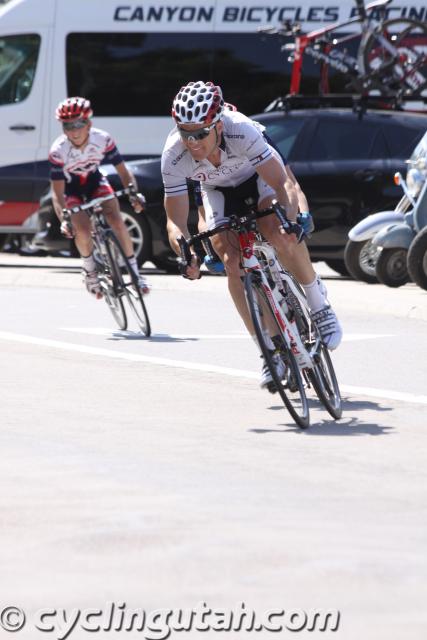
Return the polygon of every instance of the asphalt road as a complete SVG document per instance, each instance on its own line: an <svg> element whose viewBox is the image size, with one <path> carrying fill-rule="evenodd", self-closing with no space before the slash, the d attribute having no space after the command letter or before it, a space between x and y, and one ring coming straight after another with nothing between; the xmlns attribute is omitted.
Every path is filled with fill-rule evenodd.
<svg viewBox="0 0 427 640"><path fill-rule="evenodd" d="M0 572L4 579L0 609L0 637L10 637L6 624L19 624L19 612L5 609L12 605L26 612L26 625L13 636L19 640L60 637L84 639L97 630L97 637L166 637L166 628L126 632L118 613L140 608L148 612L161 608L195 608L201 601L214 610L254 611L264 630L230 630L227 636L243 638L295 637L298 623L315 610L340 612L337 630L301 630L296 637L353 640L420 640L427 632L426 430L427 294L409 284L399 291L347 281L323 269L330 296L342 319L347 338L333 356L345 399L343 420L336 423L312 401L312 427L304 432L296 427L276 397L258 389L259 359L255 346L245 334L229 300L224 278L206 276L196 283L152 273L153 290L147 302L153 327L152 339L143 339L134 331L118 332L105 304L91 299L82 288L76 262L18 258L0 254L2 430ZM89 629L87 608L103 610L101 629ZM219 631L173 632L171 637L218 637ZM274 633L266 611L276 610L275 626L282 622L283 631ZM50 610L41 622L40 609ZM111 603L115 603L114 625L111 616ZM203 620L212 624L213 614Z"/></svg>

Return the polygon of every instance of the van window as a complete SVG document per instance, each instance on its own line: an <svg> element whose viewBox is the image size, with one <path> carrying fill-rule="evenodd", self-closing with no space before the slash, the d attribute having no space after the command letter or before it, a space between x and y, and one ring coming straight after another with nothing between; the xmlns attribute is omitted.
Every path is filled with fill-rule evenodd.
<svg viewBox="0 0 427 640"><path fill-rule="evenodd" d="M41 40L39 35L35 34L17 35L0 37L0 105L15 103L25 100L31 91L35 73Z"/></svg>
<svg viewBox="0 0 427 640"><path fill-rule="evenodd" d="M210 80L221 85L226 100L248 115L262 111L275 97L284 93L288 84L285 73L285 62L275 39L262 42L259 34L245 33L72 33L68 35L66 45L68 95L83 95L92 101L97 116L157 116L170 114L172 100L181 86L192 80Z"/></svg>

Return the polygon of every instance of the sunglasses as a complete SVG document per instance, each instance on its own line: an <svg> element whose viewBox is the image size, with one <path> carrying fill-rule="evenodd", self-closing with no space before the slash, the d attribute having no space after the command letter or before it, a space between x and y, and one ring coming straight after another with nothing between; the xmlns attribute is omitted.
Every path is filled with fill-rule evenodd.
<svg viewBox="0 0 427 640"><path fill-rule="evenodd" d="M206 127L189 131L178 127L179 132L182 139L191 142L198 141L202 140L208 136L210 132L215 126L216 122Z"/></svg>
<svg viewBox="0 0 427 640"><path fill-rule="evenodd" d="M75 129L79 129L83 128L88 124L88 120L82 119L80 119L73 122L64 122L62 123L64 131L70 131Z"/></svg>

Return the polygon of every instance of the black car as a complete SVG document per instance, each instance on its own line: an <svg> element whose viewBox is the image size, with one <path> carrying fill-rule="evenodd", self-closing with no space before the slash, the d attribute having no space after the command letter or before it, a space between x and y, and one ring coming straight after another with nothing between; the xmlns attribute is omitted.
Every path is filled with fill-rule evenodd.
<svg viewBox="0 0 427 640"><path fill-rule="evenodd" d="M281 152L288 160L308 199L317 230L308 242L312 261L322 260L339 273L346 273L343 256L349 229L368 214L385 209L393 209L401 195L398 187L392 182L395 171L405 172L405 161L427 128L427 114L401 111L322 107L318 108L282 108L252 116L266 127L267 133ZM133 238L140 265L149 259L158 267L171 271L176 269L175 257L169 246L166 230L166 218L163 206L163 191L159 159L128 162L148 203L145 215L136 215L125 200L120 204ZM50 250L66 247L67 240L62 239L49 199L44 198L39 215L40 233L36 235L35 245ZM120 188L119 179L112 165L106 165L101 168L115 188ZM190 215L190 228L195 228L197 218L194 206Z"/></svg>

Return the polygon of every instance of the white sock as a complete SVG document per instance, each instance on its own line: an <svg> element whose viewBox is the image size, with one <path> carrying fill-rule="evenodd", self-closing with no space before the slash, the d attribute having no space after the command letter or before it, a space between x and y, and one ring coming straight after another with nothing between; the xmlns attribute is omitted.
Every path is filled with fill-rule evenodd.
<svg viewBox="0 0 427 640"><path fill-rule="evenodd" d="M91 272L96 271L96 264L92 254L86 257L82 256L83 266L83 267L87 272Z"/></svg>
<svg viewBox="0 0 427 640"><path fill-rule="evenodd" d="M306 295L309 307L312 312L315 312L326 306L328 303L326 297L326 289L323 284L319 276L317 275L312 283L306 285L302 285Z"/></svg>
<svg viewBox="0 0 427 640"><path fill-rule="evenodd" d="M130 265L137 277L139 277L139 271L137 261L135 256L133 255L128 257L128 262L129 260Z"/></svg>

